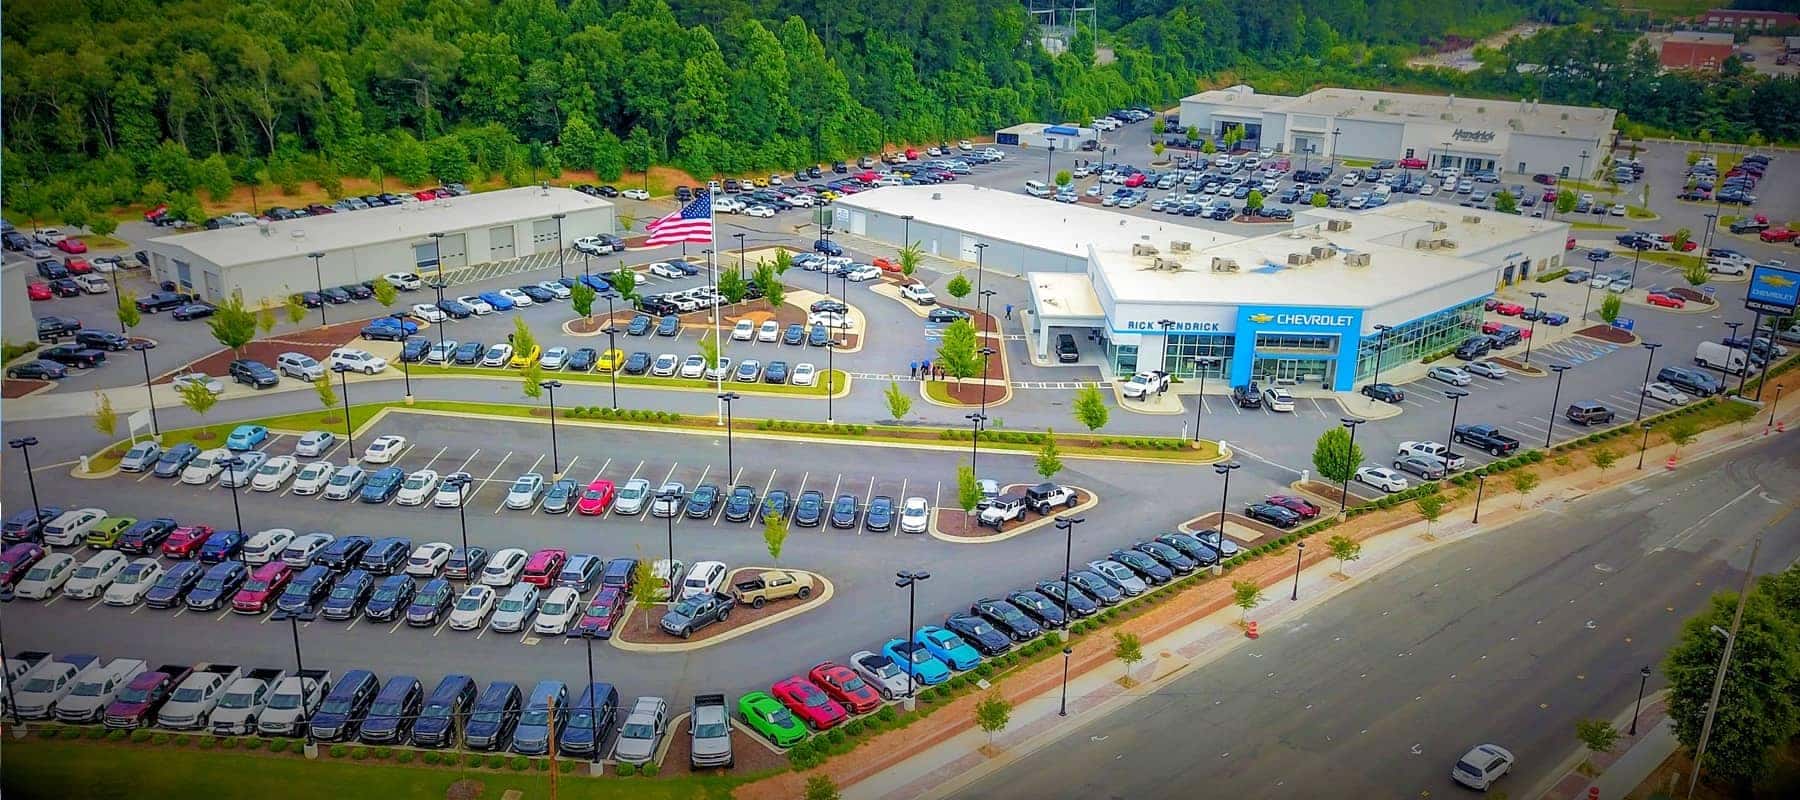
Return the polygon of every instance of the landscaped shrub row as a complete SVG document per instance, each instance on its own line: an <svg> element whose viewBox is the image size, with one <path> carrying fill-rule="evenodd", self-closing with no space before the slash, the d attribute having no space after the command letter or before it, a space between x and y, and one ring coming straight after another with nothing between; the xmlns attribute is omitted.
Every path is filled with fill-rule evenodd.
<svg viewBox="0 0 1800 800"><path fill-rule="evenodd" d="M1569 274L1571 270L1567 268L1563 268L1552 272L1541 274L1534 280L1539 283L1549 283L1560 279Z"/></svg>
<svg viewBox="0 0 1800 800"><path fill-rule="evenodd" d="M1543 450L1532 449L1515 455L1509 458L1498 461L1450 477L1450 482L1460 487L1466 487L1476 482L1480 475L1493 476L1540 462L1547 456Z"/></svg>
<svg viewBox="0 0 1800 800"><path fill-rule="evenodd" d="M885 706L873 714L852 720L842 727L811 737L797 744L787 752L795 770L803 770L816 766L827 758L849 752L863 740L890 729L904 726L924 715L921 711L903 715L895 706ZM925 694L921 693L920 698L923 703Z"/></svg>
<svg viewBox="0 0 1800 800"><path fill-rule="evenodd" d="M1173 451L1190 448L1191 444L1183 439L1164 437L1076 437L1058 436L1058 443L1065 446L1082 447L1120 447L1140 449ZM988 429L981 432L980 439L984 442L1042 445L1047 437L1045 433L1026 431L999 431ZM970 441L971 431L959 429L942 429L939 434L940 439L952 441Z"/></svg>
<svg viewBox="0 0 1800 800"><path fill-rule="evenodd" d="M867 434L868 426L857 424L837 424L768 419L757 421L757 430L769 431L818 433L827 434L861 436Z"/></svg>
<svg viewBox="0 0 1800 800"><path fill-rule="evenodd" d="M572 406L564 410L564 417L578 418L615 419L629 421L640 421L666 423L673 423L681 421L682 415L678 413L641 409L616 409L600 406Z"/></svg>

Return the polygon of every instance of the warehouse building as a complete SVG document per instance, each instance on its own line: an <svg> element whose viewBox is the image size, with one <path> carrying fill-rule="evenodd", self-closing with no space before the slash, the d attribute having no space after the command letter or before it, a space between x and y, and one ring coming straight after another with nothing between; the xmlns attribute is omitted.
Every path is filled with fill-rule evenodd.
<svg viewBox="0 0 1800 800"><path fill-rule="evenodd" d="M1581 170L1584 150L1595 160L1612 138L1616 113L1613 109L1542 104L1534 100L1491 100L1326 87L1298 97L1259 94L1245 84L1194 95L1181 100L1180 122L1218 138L1235 127L1244 131L1246 146L1300 155L1378 160L1418 159L1434 168L1448 166L1526 175L1538 173L1569 175Z"/></svg>
<svg viewBox="0 0 1800 800"><path fill-rule="evenodd" d="M570 246L579 237L614 231L615 210L611 202L563 188L528 187L486 192L431 201L161 237L148 243L152 272L158 282L170 282L213 301L239 291L248 305L274 305L297 291L362 282L392 272L446 273L485 263L507 261Z"/></svg>
<svg viewBox="0 0 1800 800"><path fill-rule="evenodd" d="M1074 125L1056 125L1041 123L1024 123L995 131L995 143L1001 145L1010 145L1031 148L1047 148L1061 150L1078 150L1085 141L1097 140L1098 136L1096 129L1079 127Z"/></svg>

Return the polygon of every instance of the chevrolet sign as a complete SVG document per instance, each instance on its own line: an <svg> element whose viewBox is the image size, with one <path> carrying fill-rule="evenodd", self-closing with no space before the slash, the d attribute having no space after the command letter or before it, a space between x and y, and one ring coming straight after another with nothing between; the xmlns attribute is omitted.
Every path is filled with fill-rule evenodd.
<svg viewBox="0 0 1800 800"><path fill-rule="evenodd" d="M1171 333L1216 332L1221 331L1221 324L1217 322L1191 322L1176 322L1168 329ZM1132 320L1124 322L1124 329L1130 331L1160 332L1163 326L1158 322L1154 322L1138 320Z"/></svg>
<svg viewBox="0 0 1800 800"><path fill-rule="evenodd" d="M1257 313L1249 316L1249 321L1259 324L1265 324L1274 320L1275 318L1273 315L1265 313Z"/></svg>
<svg viewBox="0 0 1800 800"><path fill-rule="evenodd" d="M1273 321L1275 324L1287 326L1312 326L1342 328L1350 326L1354 320L1354 316L1350 314L1298 313L1280 313L1274 314L1259 313L1250 315L1249 319L1253 322L1263 324Z"/></svg>

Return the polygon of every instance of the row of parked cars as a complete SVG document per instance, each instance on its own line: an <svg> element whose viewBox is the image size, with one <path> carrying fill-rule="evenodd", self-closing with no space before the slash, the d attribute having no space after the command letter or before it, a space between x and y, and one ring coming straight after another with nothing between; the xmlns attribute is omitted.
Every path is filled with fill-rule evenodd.
<svg viewBox="0 0 1800 800"><path fill-rule="evenodd" d="M262 222L280 221L376 208L411 204L470 194L470 190L462 183L449 183L441 186L402 194L384 192L344 198L328 205L317 203L298 208L273 206L257 214L239 211L207 219L200 226L210 230L256 225ZM170 216L168 205L160 204L147 210L144 214L145 221L157 226L189 227L193 224Z"/></svg>

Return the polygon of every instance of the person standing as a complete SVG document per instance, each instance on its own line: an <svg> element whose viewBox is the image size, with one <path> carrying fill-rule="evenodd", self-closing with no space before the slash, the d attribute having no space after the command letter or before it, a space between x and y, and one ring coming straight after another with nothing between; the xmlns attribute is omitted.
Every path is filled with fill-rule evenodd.
<svg viewBox="0 0 1800 800"><path fill-rule="evenodd" d="M1004 307L1005 315L1005 319L1009 320L1012 319L1013 305L1007 302Z"/></svg>

